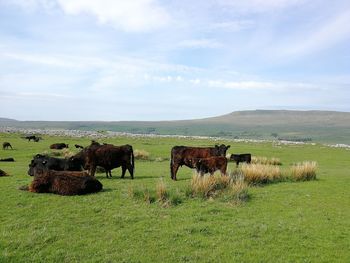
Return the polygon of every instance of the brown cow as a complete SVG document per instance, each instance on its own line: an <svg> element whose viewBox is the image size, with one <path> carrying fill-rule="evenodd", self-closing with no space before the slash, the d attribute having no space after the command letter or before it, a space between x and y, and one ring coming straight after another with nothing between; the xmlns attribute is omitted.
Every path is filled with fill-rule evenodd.
<svg viewBox="0 0 350 263"><path fill-rule="evenodd" d="M190 159L195 158L201 159L210 157L215 156L221 156L225 157L227 149L231 146L230 145L226 146L223 144L221 145L215 145L215 147L196 147L178 146L174 146L171 151L171 159L170 163L171 177L173 180L177 180L176 176L179 166L185 165L190 168L195 168L190 160Z"/></svg>
<svg viewBox="0 0 350 263"><path fill-rule="evenodd" d="M61 150L59 149L69 148L68 145L69 144L61 143L57 143L50 145L50 149L54 149Z"/></svg>
<svg viewBox="0 0 350 263"><path fill-rule="evenodd" d="M96 170L97 166L103 167L106 172L106 177L112 177L111 170L115 168L122 167L122 173L121 178L124 178L126 170L128 170L133 180L134 174L134 158L133 149L131 145L114 146L112 145L91 145L86 152L85 164L84 166L90 170L90 175L94 177Z"/></svg>
<svg viewBox="0 0 350 263"><path fill-rule="evenodd" d="M86 174L86 172L66 171L60 171L48 170L36 169L34 179L29 186L25 186L18 188L21 190L27 190L31 192L40 193L52 193L62 195L80 195L98 192L102 190L102 184L98 180L93 177Z"/></svg>
<svg viewBox="0 0 350 263"><path fill-rule="evenodd" d="M8 142L4 142L3 145L3 150L8 149L10 147L12 149L13 149L10 143Z"/></svg>
<svg viewBox="0 0 350 263"><path fill-rule="evenodd" d="M226 157L220 156L214 156L216 157L202 158L193 158L189 160L192 164L195 169L196 167L197 172L202 176L206 173L210 173L210 175L214 175L215 171L220 170L221 174L222 175L226 175L227 165L228 162Z"/></svg>

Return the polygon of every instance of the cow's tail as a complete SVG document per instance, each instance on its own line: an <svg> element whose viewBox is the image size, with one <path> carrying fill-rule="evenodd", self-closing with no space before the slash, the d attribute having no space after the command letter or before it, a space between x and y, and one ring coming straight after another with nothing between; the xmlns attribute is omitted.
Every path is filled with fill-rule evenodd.
<svg viewBox="0 0 350 263"><path fill-rule="evenodd" d="M134 156L133 149L131 145L131 163L133 171L134 172L135 171Z"/></svg>

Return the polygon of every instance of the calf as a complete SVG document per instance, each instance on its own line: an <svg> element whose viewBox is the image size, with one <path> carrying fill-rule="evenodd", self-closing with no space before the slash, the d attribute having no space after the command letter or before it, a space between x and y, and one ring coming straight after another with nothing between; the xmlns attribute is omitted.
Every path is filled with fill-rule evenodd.
<svg viewBox="0 0 350 263"><path fill-rule="evenodd" d="M52 193L62 195L80 195L98 192L102 190L103 186L98 180L93 177L88 175L84 172L64 171L44 170L35 168L34 179L29 186L20 187L20 190L27 190L31 192L40 193Z"/></svg>
<svg viewBox="0 0 350 263"><path fill-rule="evenodd" d="M8 149L10 147L12 149L13 149L10 143L8 142L4 142L3 145L3 150Z"/></svg>
<svg viewBox="0 0 350 263"><path fill-rule="evenodd" d="M61 143L58 143L50 145L50 149L54 149L61 150L59 149L69 148L68 145L69 144Z"/></svg>
<svg viewBox="0 0 350 263"><path fill-rule="evenodd" d="M233 154L230 156L230 160L236 162L236 166L238 167L239 163L242 162L251 163L251 154L247 153L245 154Z"/></svg>
<svg viewBox="0 0 350 263"><path fill-rule="evenodd" d="M213 175L218 169L221 173L221 175L226 175L227 165L227 158L222 156L214 156L216 157L202 158L192 158L188 160L197 171L202 176L206 173L210 173L210 175Z"/></svg>

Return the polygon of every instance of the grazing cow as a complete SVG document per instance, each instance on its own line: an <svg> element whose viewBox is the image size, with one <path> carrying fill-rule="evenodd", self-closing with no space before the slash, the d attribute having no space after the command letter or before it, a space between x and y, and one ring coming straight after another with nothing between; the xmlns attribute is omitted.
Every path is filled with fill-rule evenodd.
<svg viewBox="0 0 350 263"><path fill-rule="evenodd" d="M79 149L80 147L80 149L84 149L84 147L80 145L76 144L75 143L75 148Z"/></svg>
<svg viewBox="0 0 350 263"><path fill-rule="evenodd" d="M8 176L8 174L4 171L0 169L0 177L4 176Z"/></svg>
<svg viewBox="0 0 350 263"><path fill-rule="evenodd" d="M0 159L0 162L14 162L15 161L14 158L13 158L9 157L11 158L6 158Z"/></svg>
<svg viewBox="0 0 350 263"><path fill-rule="evenodd" d="M54 149L58 150L66 148L70 148L68 146L68 144L62 143L57 143L50 145L50 149Z"/></svg>
<svg viewBox="0 0 350 263"><path fill-rule="evenodd" d="M34 174L34 169L35 167L46 170L67 171L82 171L80 162L74 160L68 159L62 159L39 154L37 154L34 158L29 165L28 175L33 176Z"/></svg>
<svg viewBox="0 0 350 263"><path fill-rule="evenodd" d="M115 168L122 167L122 173L121 178L124 178L126 170L128 170L130 174L132 179L134 178L134 158L133 149L131 145L114 146L112 145L92 145L88 147L84 154L85 156L85 163L84 167L89 169L91 176L94 176L96 171L97 166L103 167L106 172L106 177L112 177L111 170Z"/></svg>
<svg viewBox="0 0 350 263"><path fill-rule="evenodd" d="M3 150L8 149L10 147L12 149L13 149L10 143L8 142L4 142L3 145Z"/></svg>
<svg viewBox="0 0 350 263"><path fill-rule="evenodd" d="M31 192L40 193L52 193L62 195L80 195L98 192L102 190L103 187L101 183L95 178L86 174L86 172L63 171L45 170L35 167L34 170L34 179L29 186L20 187L20 190L27 190Z"/></svg>
<svg viewBox="0 0 350 263"><path fill-rule="evenodd" d="M221 156L225 157L227 149L231 146L230 145L226 146L224 144L220 145L216 145L213 147L196 147L178 146L174 146L171 151L171 159L170 163L171 177L173 180L177 180L176 175L179 167L184 165L190 168L195 168L190 160L190 159L195 158L201 159L202 158L206 158L214 156Z"/></svg>
<svg viewBox="0 0 350 263"><path fill-rule="evenodd" d="M197 171L202 176L206 173L210 173L210 175L214 175L215 171L220 170L221 174L222 175L226 175L227 165L227 158L222 156L213 156L215 157L203 158L192 158L189 160L194 167Z"/></svg>
<svg viewBox="0 0 350 263"><path fill-rule="evenodd" d="M230 160L235 162L237 167L238 167L239 163L242 162L251 163L251 154L247 153L245 154L233 154L230 156Z"/></svg>

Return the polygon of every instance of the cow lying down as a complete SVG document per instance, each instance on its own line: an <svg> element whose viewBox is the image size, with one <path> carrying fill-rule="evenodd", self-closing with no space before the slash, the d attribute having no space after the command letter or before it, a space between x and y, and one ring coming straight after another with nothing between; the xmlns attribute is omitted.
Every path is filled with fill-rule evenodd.
<svg viewBox="0 0 350 263"><path fill-rule="evenodd" d="M102 190L102 184L96 179L85 172L75 171L58 171L50 170L36 169L34 176L34 179L29 186L20 187L20 190L26 190L31 192L40 193L52 193L62 195L80 195L98 192Z"/></svg>

